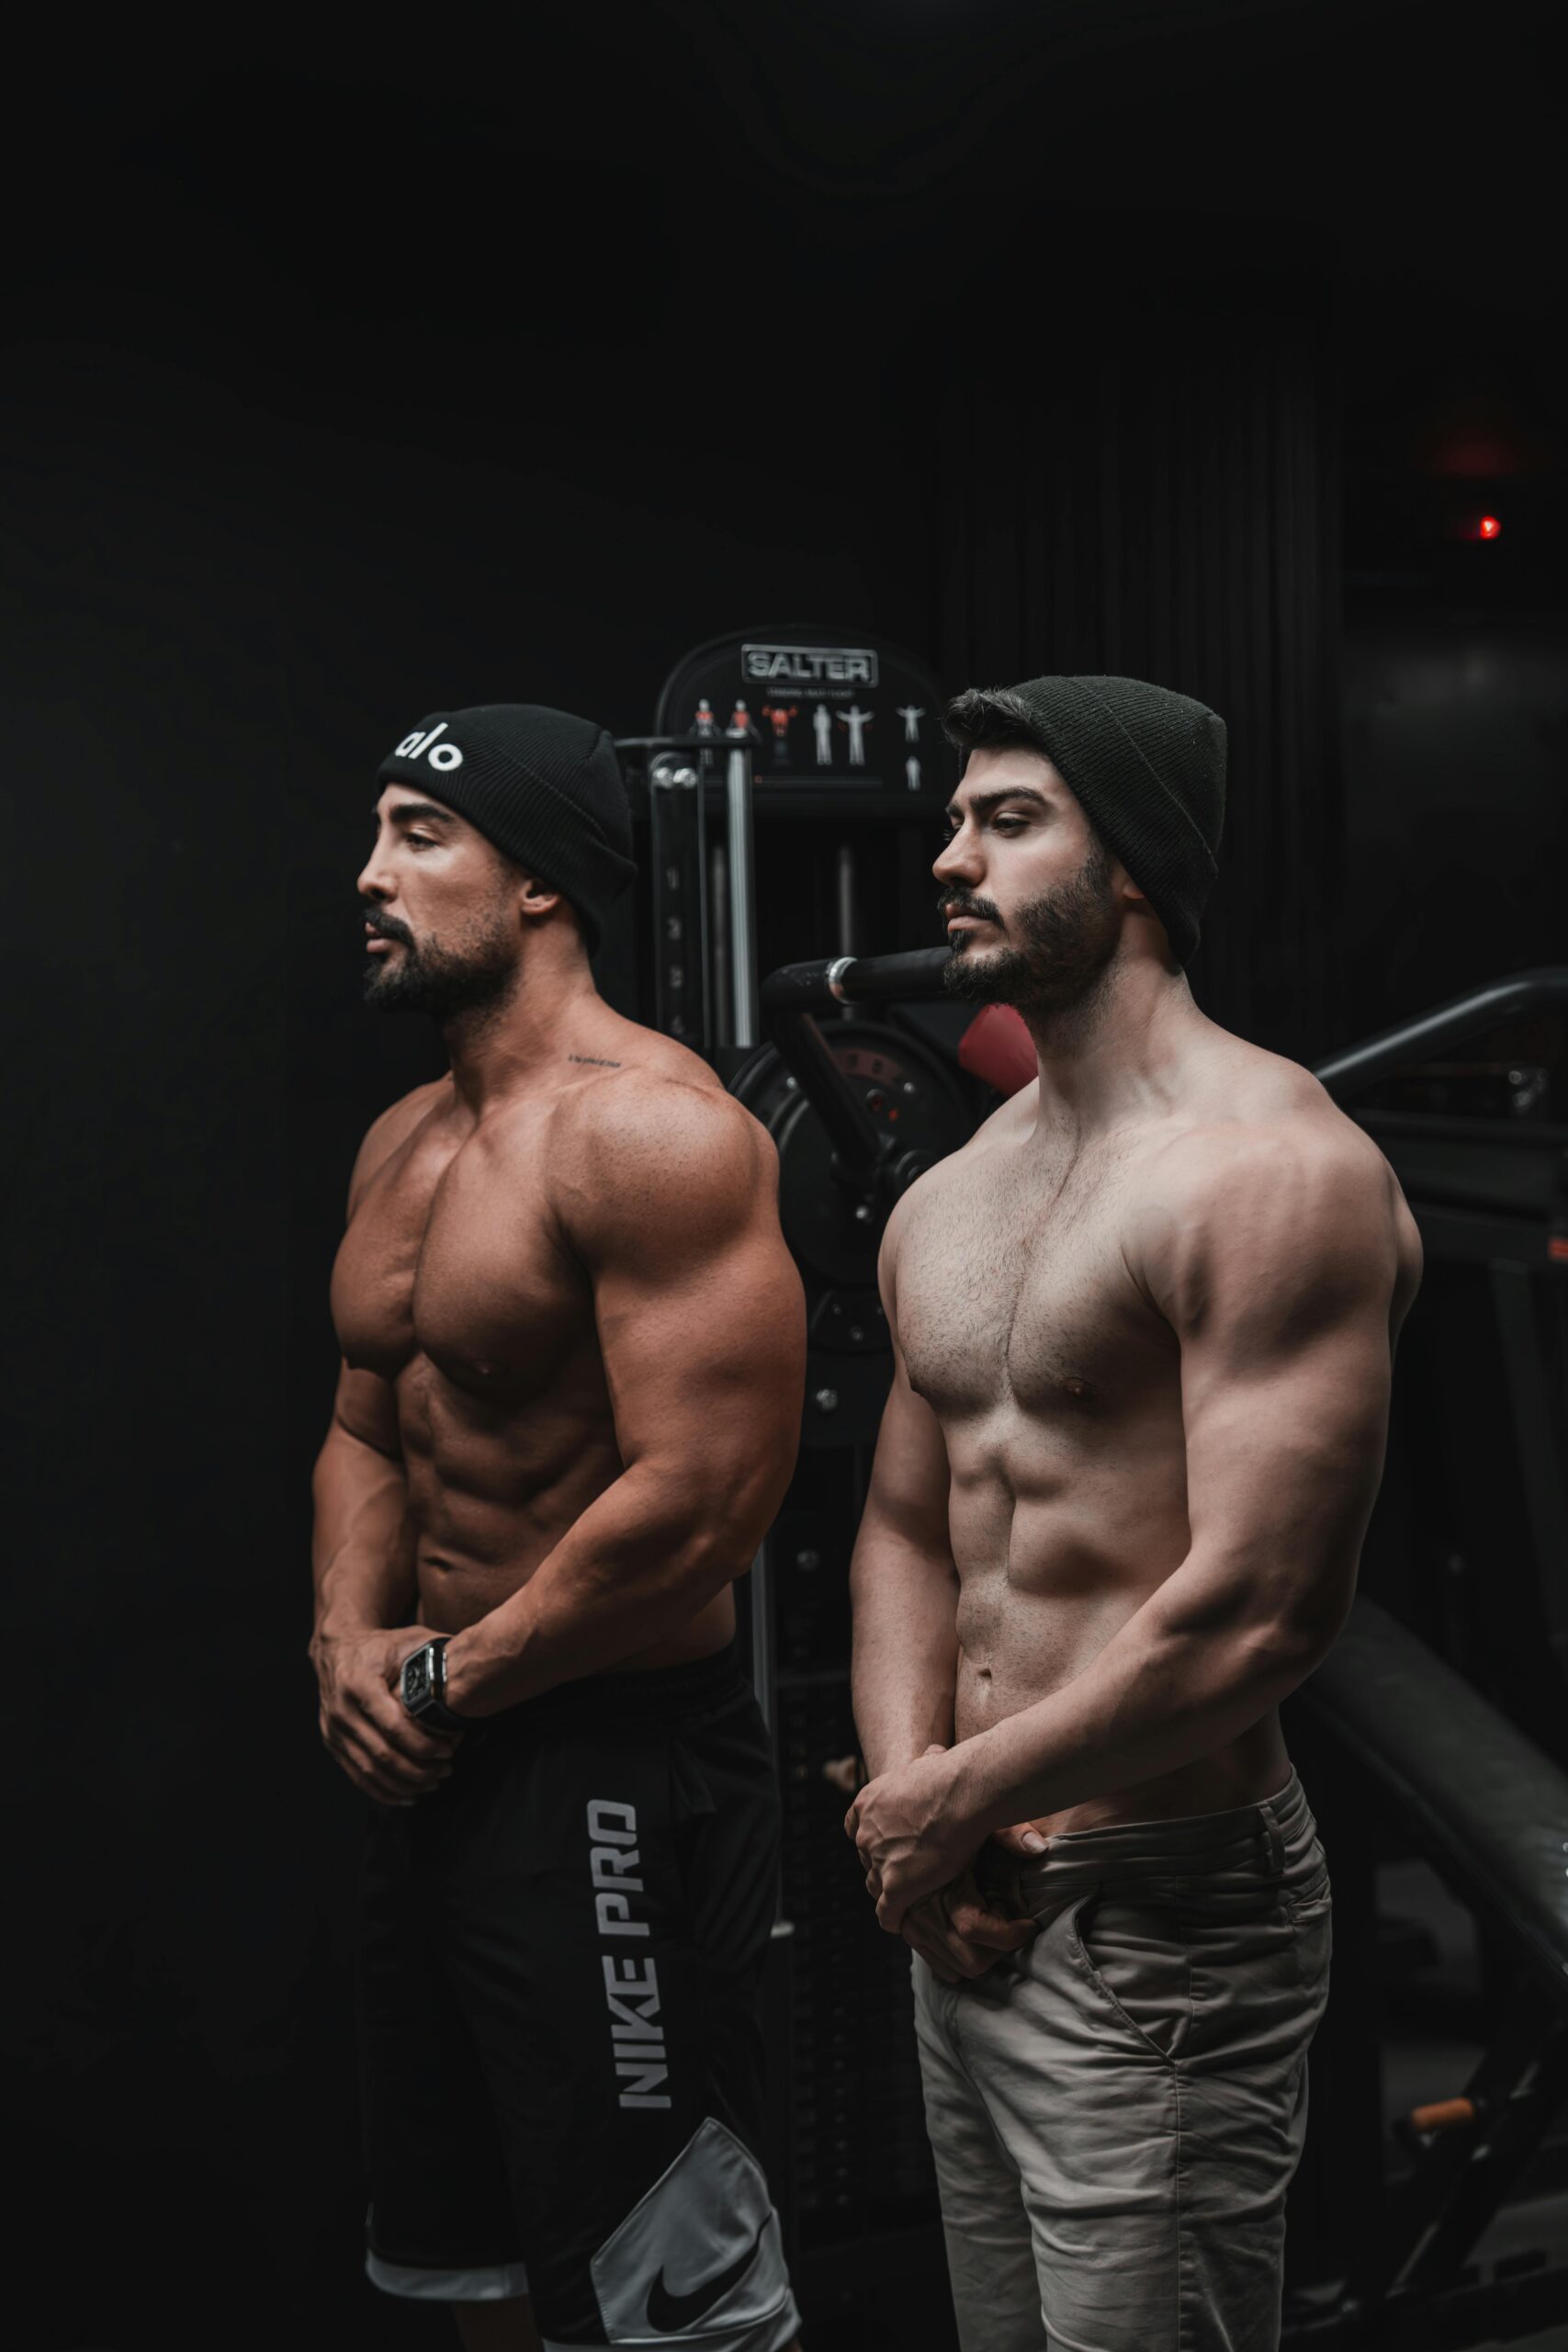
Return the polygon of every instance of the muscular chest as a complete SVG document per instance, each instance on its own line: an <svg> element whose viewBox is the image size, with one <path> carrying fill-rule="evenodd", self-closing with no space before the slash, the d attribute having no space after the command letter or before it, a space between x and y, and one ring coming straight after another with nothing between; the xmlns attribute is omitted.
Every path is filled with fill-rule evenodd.
<svg viewBox="0 0 1568 2352"><path fill-rule="evenodd" d="M1127 1201L1125 1172L1116 1164L1075 1168L1016 1150L984 1159L971 1170L955 1163L943 1188L915 1203L897 1261L898 1329L912 1382L941 1414L969 1418L1010 1402L1032 1416L1077 1422L1125 1405L1173 1356L1174 1342L1129 1275L1121 1245Z"/></svg>
<svg viewBox="0 0 1568 2352"><path fill-rule="evenodd" d="M553 1379L592 1317L586 1285L558 1248L548 1215L542 1135L533 1182L520 1182L514 1142L502 1166L481 1130L459 1144L419 1137L379 1173L362 1196L341 1247L333 1282L333 1308L343 1352L350 1363L394 1381L419 1356L426 1357L456 1385L501 1401L522 1401Z"/></svg>

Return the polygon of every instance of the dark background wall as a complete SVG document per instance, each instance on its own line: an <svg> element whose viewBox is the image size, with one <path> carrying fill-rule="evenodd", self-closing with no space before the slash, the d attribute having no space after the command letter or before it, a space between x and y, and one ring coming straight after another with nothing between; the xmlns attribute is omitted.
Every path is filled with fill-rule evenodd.
<svg viewBox="0 0 1568 2352"><path fill-rule="evenodd" d="M682 650L741 621L809 614L907 640L953 684L1044 667L1126 667L1206 695L1231 719L1235 766L1227 868L1198 983L1219 1018L1303 1055L1491 972L1560 956L1562 575L1552 526L1562 388L1537 355L1561 291L1546 175L1557 130L1537 7L1286 5L705 7L667 5L492 55L431 34L346 56L76 55L35 76L13 132L9 217L28 231L5 375L6 922L11 1344L4 1366L17 1805L7 1839L17 1983L3 2011L28 2188L14 2217L39 2299L28 2340L42 2346L442 2340L361 2288L344 1977L355 1808L316 1750L305 1640L304 1486L332 1373L323 1286L353 1145L376 1109L434 1066L433 1041L358 1010L352 898L379 751L425 707L499 695L558 702L636 730ZM1443 472L1443 401L1513 417L1503 475ZM1495 548L1444 536L1471 493L1514 502Z"/></svg>

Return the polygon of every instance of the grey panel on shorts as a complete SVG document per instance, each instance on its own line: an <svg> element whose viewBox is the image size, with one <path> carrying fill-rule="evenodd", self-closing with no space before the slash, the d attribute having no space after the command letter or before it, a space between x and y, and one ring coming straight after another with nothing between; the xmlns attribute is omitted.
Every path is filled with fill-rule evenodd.
<svg viewBox="0 0 1568 2352"><path fill-rule="evenodd" d="M590 2269L609 2346L645 2345L701 2346L705 2352L782 2352L799 2324L783 2254L779 2226L761 2166L736 2136L710 2117L592 2258Z"/></svg>

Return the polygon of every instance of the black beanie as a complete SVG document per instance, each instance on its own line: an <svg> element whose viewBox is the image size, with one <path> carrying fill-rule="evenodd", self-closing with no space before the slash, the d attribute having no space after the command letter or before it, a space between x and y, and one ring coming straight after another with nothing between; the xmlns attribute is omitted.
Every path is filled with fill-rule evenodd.
<svg viewBox="0 0 1568 2352"><path fill-rule="evenodd" d="M1198 943L1201 915L1213 881L1224 820L1227 729L1219 716L1195 700L1143 681L1110 675L1038 677L1007 690L1026 713L1031 730L1082 807L1095 831L1145 895L1163 923L1179 962L1187 965Z"/></svg>
<svg viewBox="0 0 1568 2352"><path fill-rule="evenodd" d="M581 920L590 953L597 948L604 912L634 875L630 816L617 755L610 734L595 723L547 707L497 704L427 715L380 763L377 780L421 789L467 820L494 845L570 901Z"/></svg>

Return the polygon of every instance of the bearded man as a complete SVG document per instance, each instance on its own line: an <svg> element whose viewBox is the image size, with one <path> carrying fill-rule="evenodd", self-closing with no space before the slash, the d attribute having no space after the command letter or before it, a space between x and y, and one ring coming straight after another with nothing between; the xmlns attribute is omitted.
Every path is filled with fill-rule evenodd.
<svg viewBox="0 0 1568 2352"><path fill-rule="evenodd" d="M1262 2352L1279 2342L1284 2199L1305 2131L1305 2055L1326 1996L1331 1897L1322 1847L1282 1737L1278 1705L1325 1655L1346 1615L1383 1456L1393 1347L1420 1276L1417 1232L1387 1162L1303 1069L1224 1032L1197 1008L1186 978L1222 832L1225 729L1201 704L1134 679L1046 677L955 698L944 724L968 759L936 865L958 997L1015 1005L1032 1035L1039 1075L900 1200L887 1227L879 1274L897 1363L853 1566L855 1711L870 1777L849 1816L881 1925L911 1944L925 2094L964 2352Z"/></svg>
<svg viewBox="0 0 1568 2352"><path fill-rule="evenodd" d="M606 912L633 874L631 821L614 742L594 722L540 706L495 704L428 716L380 763L370 852L359 879L370 1002L435 1021L451 1067L381 1114L360 1148L331 1295L343 1360L332 1424L315 1469L315 1659L324 1743L369 1805L358 1982L369 2276L387 2294L449 2304L466 2352L594 2352L634 2341L720 2352L787 2352L798 2324L760 2152L763 2124L760 1981L774 1914L779 1807L768 1733L735 1653L732 1582L747 1569L787 1483L795 1453L806 1341L800 1283L778 1227L776 1160L767 1136L696 1055L615 1012L598 994L590 963Z"/></svg>

